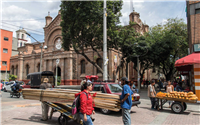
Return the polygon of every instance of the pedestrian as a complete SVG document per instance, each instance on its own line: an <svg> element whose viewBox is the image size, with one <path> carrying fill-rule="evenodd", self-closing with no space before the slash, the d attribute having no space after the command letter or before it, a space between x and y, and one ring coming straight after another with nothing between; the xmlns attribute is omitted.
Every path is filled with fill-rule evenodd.
<svg viewBox="0 0 200 125"><path fill-rule="evenodd" d="M175 86L171 85L171 81L169 80L167 81L168 85L166 87L166 92L169 93L174 91L174 87ZM170 105L171 101L167 101L169 102L169 108L172 106Z"/></svg>
<svg viewBox="0 0 200 125"><path fill-rule="evenodd" d="M43 101L41 102L42 110L42 119L40 120L44 121L48 120L48 116L49 106ZM43 83L40 85L40 89L43 89L52 88L52 86L49 82L48 84L49 80L48 78L44 78Z"/></svg>
<svg viewBox="0 0 200 125"><path fill-rule="evenodd" d="M80 117L83 121L83 125L93 125L92 118L91 119L90 115L95 114L93 101L92 97L89 92L92 91L92 83L90 82L84 82L81 86L81 92L76 94L75 95L76 98L79 94L80 96L80 111L79 113Z"/></svg>
<svg viewBox="0 0 200 125"><path fill-rule="evenodd" d="M122 77L121 82L123 86L122 89L122 93L120 98L121 102L122 114L122 118L124 125L131 125L130 108L131 110L132 104L132 97L133 93L130 88L128 84L129 82L128 83L128 78L126 77Z"/></svg>
<svg viewBox="0 0 200 125"><path fill-rule="evenodd" d="M151 101L151 106L152 104L151 109L155 109L155 105L156 99L155 100L156 93L154 85L155 85L155 80L152 80L150 85L148 87L148 95Z"/></svg>

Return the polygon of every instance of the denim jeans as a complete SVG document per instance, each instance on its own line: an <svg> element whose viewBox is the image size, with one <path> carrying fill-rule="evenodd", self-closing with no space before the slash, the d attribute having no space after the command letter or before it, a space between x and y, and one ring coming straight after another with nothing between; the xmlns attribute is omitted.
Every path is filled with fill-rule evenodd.
<svg viewBox="0 0 200 125"><path fill-rule="evenodd" d="M124 125L131 125L131 119L129 109L126 109L122 108L122 118Z"/></svg>
<svg viewBox="0 0 200 125"><path fill-rule="evenodd" d="M93 123L91 117L88 115L86 115L87 119L87 121L84 121L84 115L82 113L78 113L80 114L80 117L83 121L83 125L93 125Z"/></svg>
<svg viewBox="0 0 200 125"><path fill-rule="evenodd" d="M150 97L152 107L151 105L151 109L155 108L155 102L156 102L155 98Z"/></svg>

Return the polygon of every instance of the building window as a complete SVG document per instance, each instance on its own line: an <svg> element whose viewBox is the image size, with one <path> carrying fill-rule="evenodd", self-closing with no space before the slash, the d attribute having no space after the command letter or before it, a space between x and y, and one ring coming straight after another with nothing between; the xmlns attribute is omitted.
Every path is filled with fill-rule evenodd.
<svg viewBox="0 0 200 125"><path fill-rule="evenodd" d="M22 47L22 42L20 42L20 47Z"/></svg>
<svg viewBox="0 0 200 125"><path fill-rule="evenodd" d="M38 68L38 72L40 72L40 62L37 67Z"/></svg>
<svg viewBox="0 0 200 125"><path fill-rule="evenodd" d="M4 41L8 41L10 39L8 37L4 37Z"/></svg>
<svg viewBox="0 0 200 125"><path fill-rule="evenodd" d="M26 75L30 74L29 73L29 65L27 63L26 68Z"/></svg>
<svg viewBox="0 0 200 125"><path fill-rule="evenodd" d="M2 65L6 66L7 65L7 61L2 61Z"/></svg>
<svg viewBox="0 0 200 125"><path fill-rule="evenodd" d="M3 53L8 53L8 49L3 48Z"/></svg>
<svg viewBox="0 0 200 125"><path fill-rule="evenodd" d="M16 75L18 75L18 64L16 67Z"/></svg>
<svg viewBox="0 0 200 125"><path fill-rule="evenodd" d="M22 39L24 39L24 34L22 34Z"/></svg>
<svg viewBox="0 0 200 125"><path fill-rule="evenodd" d="M195 9L195 14L199 14L200 12L200 7L199 9Z"/></svg>
<svg viewBox="0 0 200 125"><path fill-rule="evenodd" d="M85 72L85 60L82 60L81 63L81 74L84 74Z"/></svg>
<svg viewBox="0 0 200 125"><path fill-rule="evenodd" d="M97 58L97 64L101 69L102 67L103 60L99 58L98 60ZM100 73L102 72L98 69L97 70L97 74Z"/></svg>

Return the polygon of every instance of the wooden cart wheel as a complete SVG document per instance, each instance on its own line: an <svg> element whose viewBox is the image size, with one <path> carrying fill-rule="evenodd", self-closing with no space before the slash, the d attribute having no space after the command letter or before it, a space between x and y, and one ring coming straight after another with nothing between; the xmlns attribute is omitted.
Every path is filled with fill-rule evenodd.
<svg viewBox="0 0 200 125"><path fill-rule="evenodd" d="M68 117L64 115L61 114L58 119L59 125L67 125L68 121Z"/></svg>
<svg viewBox="0 0 200 125"><path fill-rule="evenodd" d="M179 114L183 112L184 110L184 106L179 102L174 102L171 107L171 110L175 113Z"/></svg>
<svg viewBox="0 0 200 125"><path fill-rule="evenodd" d="M183 101L184 111L187 109L187 104L184 102Z"/></svg>
<svg viewBox="0 0 200 125"><path fill-rule="evenodd" d="M111 113L111 111L107 109L103 109L101 108L100 110L102 113L107 115Z"/></svg>

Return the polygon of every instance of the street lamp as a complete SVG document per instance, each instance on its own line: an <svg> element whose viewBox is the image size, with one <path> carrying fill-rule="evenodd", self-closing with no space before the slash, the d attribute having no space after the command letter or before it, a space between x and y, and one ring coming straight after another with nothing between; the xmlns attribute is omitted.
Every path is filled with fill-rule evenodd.
<svg viewBox="0 0 200 125"><path fill-rule="evenodd" d="M40 72L42 72L42 56L43 52L42 51L43 47L43 43L38 42L35 38L28 33L26 31L26 34L34 39L37 43L42 44L40 45L41 51L40 64ZM47 49L47 46L44 46L44 49Z"/></svg>

